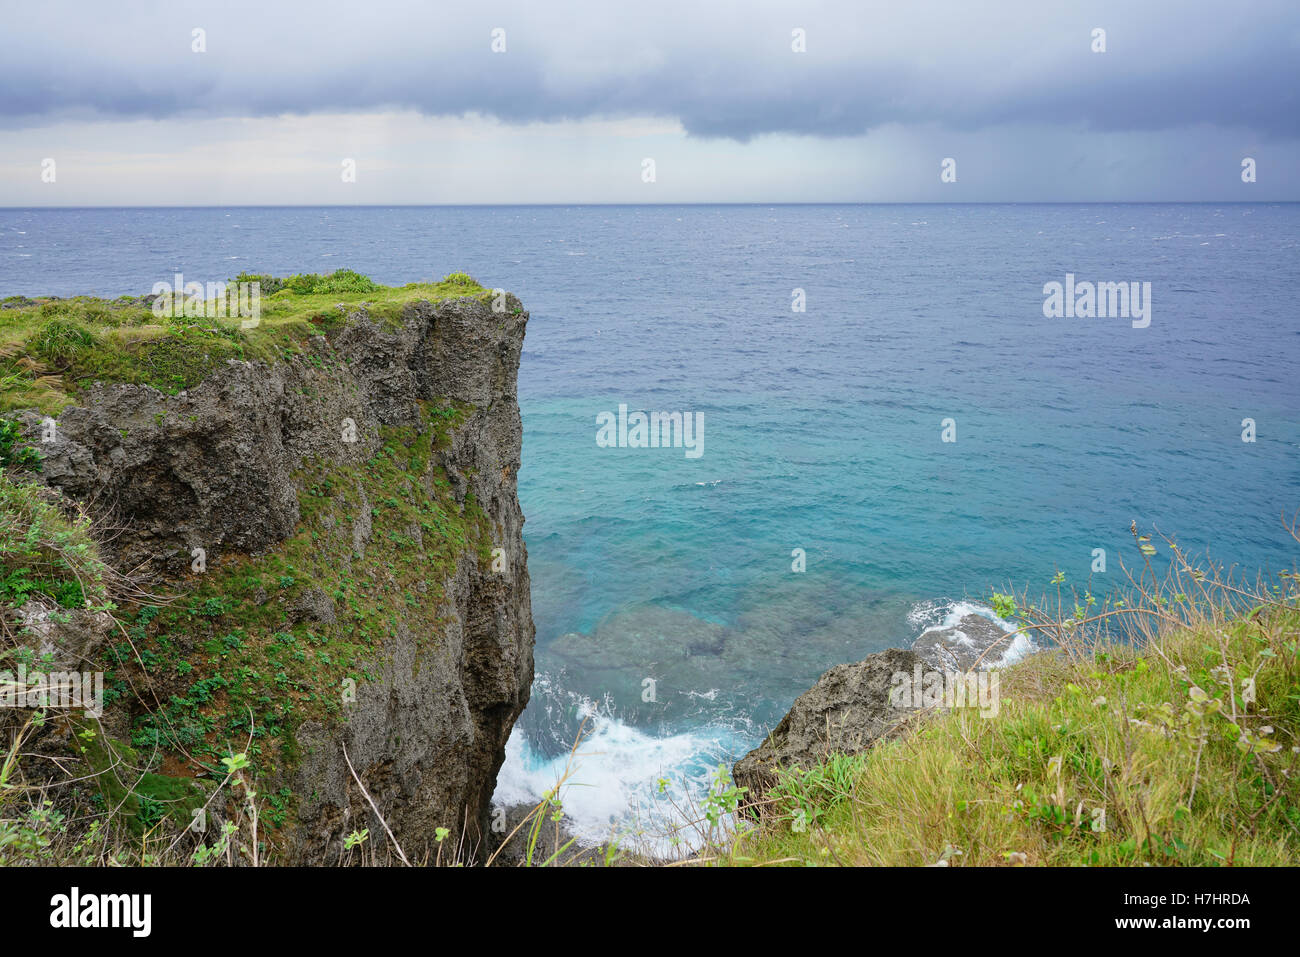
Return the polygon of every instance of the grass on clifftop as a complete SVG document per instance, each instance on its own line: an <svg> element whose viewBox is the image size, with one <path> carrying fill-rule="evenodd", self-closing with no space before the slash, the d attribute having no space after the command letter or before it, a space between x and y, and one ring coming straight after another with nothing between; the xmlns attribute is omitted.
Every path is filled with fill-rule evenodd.
<svg viewBox="0 0 1300 957"><path fill-rule="evenodd" d="M284 278L244 274L229 280L232 302L237 281L260 283L260 320L257 326L243 329L239 318L208 318L216 314L215 301L206 299L200 315L159 317L144 298L122 297L113 301L84 296L68 299L12 297L0 301L0 413L27 407L55 416L95 381L148 384L171 394L194 386L227 359L270 360L299 350L312 335L326 335L345 324L349 313L364 305L372 318L395 320L407 303L423 300L435 302L455 297L490 297L492 292L464 273L452 273L439 282L414 283L399 287L384 287L348 269L325 276L310 274Z"/></svg>
<svg viewBox="0 0 1300 957"><path fill-rule="evenodd" d="M1143 572L1136 581L1135 599L1094 612L1064 601L1054 615L1019 607L1020 619L1061 648L1033 656L1001 673L1000 711L991 718L965 707L932 718L916 733L852 758L840 756L807 773L788 773L768 798L760 826L735 842L723 858L733 864L778 863L813 865L1295 865L1300 862L1300 593L1295 572L1283 572L1280 584L1243 588L1189 563L1171 542L1174 572L1166 588L1157 590ZM1108 640L1103 629L1122 622L1135 642Z"/></svg>

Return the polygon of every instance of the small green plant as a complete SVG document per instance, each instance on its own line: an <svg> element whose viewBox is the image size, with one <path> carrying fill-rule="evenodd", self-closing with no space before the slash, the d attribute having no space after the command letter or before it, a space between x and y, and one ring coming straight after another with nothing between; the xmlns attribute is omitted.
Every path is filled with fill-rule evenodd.
<svg viewBox="0 0 1300 957"><path fill-rule="evenodd" d="M710 788L703 801L705 816L712 828L718 828L725 819L735 814L739 807L742 799L748 789L744 787L737 787L732 781L730 773L725 764L719 764L712 777Z"/></svg>
<svg viewBox="0 0 1300 957"><path fill-rule="evenodd" d="M453 272L444 277L442 281L444 284L474 287L479 287L479 282L465 272Z"/></svg>
<svg viewBox="0 0 1300 957"><path fill-rule="evenodd" d="M14 420L0 419L0 469L40 471L40 455L32 446L25 444L19 424Z"/></svg>
<svg viewBox="0 0 1300 957"><path fill-rule="evenodd" d="M365 276L349 269L340 269L329 275L303 274L290 276L281 281L281 288L277 291L286 290L296 295L337 294L342 293L368 293L378 291L381 287Z"/></svg>
<svg viewBox="0 0 1300 957"><path fill-rule="evenodd" d="M231 822L224 822L217 840L210 846L201 843L193 852L191 858L191 863L195 866L203 867L228 856L233 838L238 831L238 826Z"/></svg>
<svg viewBox="0 0 1300 957"><path fill-rule="evenodd" d="M796 768L779 770L777 784L768 792L778 813L788 819L793 831L805 831L842 802L851 799L855 781L861 770L864 759L863 755L832 754L825 762L810 769Z"/></svg>
<svg viewBox="0 0 1300 957"><path fill-rule="evenodd" d="M1014 596L993 592L991 599L991 605L996 615L1000 618L1005 619L1009 619L1015 616L1017 612L1017 604Z"/></svg>
<svg viewBox="0 0 1300 957"><path fill-rule="evenodd" d="M57 316L44 322L27 341L27 350L34 356L58 366L67 365L97 344L97 339L90 329L74 318L63 316Z"/></svg>
<svg viewBox="0 0 1300 957"><path fill-rule="evenodd" d="M558 837L558 825L563 817L563 808L558 787L545 792L541 802L530 815L531 821L524 856L525 866L534 866L534 861L543 825L548 819L557 826L556 831ZM543 861L540 866L548 866L554 862L556 858L573 844L575 839L571 839L561 846L557 846L554 852Z"/></svg>
<svg viewBox="0 0 1300 957"><path fill-rule="evenodd" d="M10 614L33 596L44 596L60 609L84 608L109 611L116 607L110 598L110 586L115 579L111 571L102 561L88 521L85 517L67 518L44 489L34 484L14 482L4 470L0 470L0 622L7 621Z"/></svg>

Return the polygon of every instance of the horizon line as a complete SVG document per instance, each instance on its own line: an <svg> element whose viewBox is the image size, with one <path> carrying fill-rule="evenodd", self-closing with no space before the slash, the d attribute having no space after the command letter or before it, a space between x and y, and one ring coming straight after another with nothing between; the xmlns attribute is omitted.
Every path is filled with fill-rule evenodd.
<svg viewBox="0 0 1300 957"><path fill-rule="evenodd" d="M0 211L111 210L224 209L342 209L413 208L446 209L490 208L628 207L661 208L691 206L741 206L764 207L791 206L1070 206L1093 205L1121 206L1134 205L1300 205L1300 199L1234 200L1054 200L922 201L694 201L647 203L618 202L424 203L359 203L341 204L319 203L279 204L242 203L226 204L102 204L82 205L0 206Z"/></svg>

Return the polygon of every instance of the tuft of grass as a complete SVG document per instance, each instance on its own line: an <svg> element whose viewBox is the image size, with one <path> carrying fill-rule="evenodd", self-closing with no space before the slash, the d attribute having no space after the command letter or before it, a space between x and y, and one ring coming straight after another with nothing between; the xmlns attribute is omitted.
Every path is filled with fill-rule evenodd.
<svg viewBox="0 0 1300 957"><path fill-rule="evenodd" d="M97 344L97 337L88 327L72 315L62 316L57 315L44 321L27 340L27 347L34 357L59 366L68 366Z"/></svg>
<svg viewBox="0 0 1300 957"><path fill-rule="evenodd" d="M343 293L372 293L384 288L367 277L350 269L340 269L329 275L311 274L300 274L281 279L269 275L241 272L232 282L258 282L262 294L273 294L285 289L296 295L336 294Z"/></svg>

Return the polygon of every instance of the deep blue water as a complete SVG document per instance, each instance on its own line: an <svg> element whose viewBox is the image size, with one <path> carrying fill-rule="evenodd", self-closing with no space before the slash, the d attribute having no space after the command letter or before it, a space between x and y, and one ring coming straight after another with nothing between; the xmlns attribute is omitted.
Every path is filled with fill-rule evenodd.
<svg viewBox="0 0 1300 957"><path fill-rule="evenodd" d="M539 682L502 776L503 797L522 798L543 789L584 708L594 711L595 740L577 778L599 787L570 792L570 809L590 833L660 776L692 776L752 745L826 666L911 641L921 629L1000 585L1043 587L1058 568L1077 584L1088 580L1093 548L1107 549L1108 575L1093 575L1094 592L1119 578L1119 557L1134 558L1129 522L1253 571L1290 568L1298 550L1279 520L1300 506L1300 269L1300 205L776 206L0 210L0 294L141 294L178 271L204 281L248 270L281 274L350 267L395 285L461 270L518 294L532 314L519 385L526 434L520 483L533 581ZM1071 272L1080 280L1152 283L1151 326L1135 330L1127 319L1045 319L1043 285ZM597 447L596 416L623 403L633 410L702 413L704 451ZM944 418L956 420L957 442L940 441ZM792 313L792 289L805 290L808 311ZM806 550L807 572L791 571L793 548ZM1241 441L1245 417L1256 420L1257 442ZM654 678L656 701L642 701L646 678Z"/></svg>

